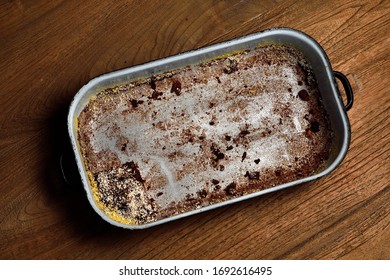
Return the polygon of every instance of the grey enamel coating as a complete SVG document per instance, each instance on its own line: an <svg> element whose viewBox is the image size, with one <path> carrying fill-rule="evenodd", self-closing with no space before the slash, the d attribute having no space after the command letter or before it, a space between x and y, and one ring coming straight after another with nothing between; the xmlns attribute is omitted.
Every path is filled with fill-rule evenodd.
<svg viewBox="0 0 390 280"><path fill-rule="evenodd" d="M188 52L109 73L95 78L81 88L72 101L68 116L68 130L83 185L90 203L97 213L106 221L116 226L131 229L141 229L154 226L205 211L279 190L314 180L326 175L333 171L342 161L346 154L350 143L350 126L331 66L328 58L324 51L316 41L307 35L299 31L287 28L278 28L269 30ZM128 225L117 222L108 217L98 207L93 199L89 182L77 142L77 128L75 121L80 113L91 97L96 95L99 90L144 77L149 77L155 74L161 73L206 60L228 53L239 50L252 49L267 43L276 43L289 45L301 51L311 66L315 75L325 108L329 115L331 124L334 134L332 152L325 169L314 175L280 185L226 201L215 204L143 225Z"/></svg>

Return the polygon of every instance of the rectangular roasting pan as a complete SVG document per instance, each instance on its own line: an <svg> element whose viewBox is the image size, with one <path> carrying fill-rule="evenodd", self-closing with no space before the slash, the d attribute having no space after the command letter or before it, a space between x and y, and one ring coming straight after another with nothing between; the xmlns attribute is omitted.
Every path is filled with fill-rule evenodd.
<svg viewBox="0 0 390 280"><path fill-rule="evenodd" d="M314 39L299 31L288 28L274 28L240 38L191 51L102 75L93 79L83 86L75 96L70 106L67 123L69 135L76 160L79 173L89 201L97 213L106 221L117 226L130 229L141 229L146 228L219 207L279 190L314 180L326 175L333 171L342 161L346 154L350 143L350 126L346 112L352 107L353 95L349 82L343 74L333 71L329 60L323 49ZM261 44L273 43L287 45L301 51L312 68L320 91L325 109L329 116L329 120L334 133L331 154L326 168L313 175L226 201L218 203L150 223L139 225L129 225L120 223L109 218L97 205L93 198L90 184L79 148L77 132L77 119L80 113L91 98L95 96L100 90L141 78L146 78L156 74L162 73L217 57L228 53L255 48ZM346 106L343 102L337 85L336 78L342 83L347 100Z"/></svg>

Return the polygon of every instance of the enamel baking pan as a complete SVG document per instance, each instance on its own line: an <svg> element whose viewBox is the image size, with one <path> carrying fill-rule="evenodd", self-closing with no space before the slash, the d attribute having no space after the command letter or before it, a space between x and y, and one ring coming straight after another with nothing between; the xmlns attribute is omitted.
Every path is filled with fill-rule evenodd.
<svg viewBox="0 0 390 280"><path fill-rule="evenodd" d="M342 73L333 71L329 59L319 44L309 36L299 31L287 28L277 28L268 30L225 42L154 61L102 75L93 79L80 89L72 101L68 116L68 130L79 173L89 201L94 209L103 219L112 224L121 227L133 229L141 229L146 228L225 205L258 196L317 179L330 173L341 163L347 152L350 141L350 126L346 112L353 106L353 94L348 80ZM332 145L332 152L326 168L313 175L246 195L167 218L146 224L138 225L129 225L120 223L111 219L96 205L91 192L91 187L79 148L76 120L90 98L95 96L100 90L141 78L147 77L207 60L229 53L255 48L261 44L274 43L288 45L301 51L310 65L317 80L318 88L322 95L323 104L329 116L330 123L334 133L334 137ZM342 83L346 97L346 105L342 99L337 84L337 78Z"/></svg>

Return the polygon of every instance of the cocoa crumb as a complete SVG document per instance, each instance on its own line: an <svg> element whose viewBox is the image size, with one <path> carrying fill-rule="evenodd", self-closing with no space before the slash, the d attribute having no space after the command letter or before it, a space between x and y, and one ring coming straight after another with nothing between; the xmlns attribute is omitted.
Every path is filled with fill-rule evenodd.
<svg viewBox="0 0 390 280"><path fill-rule="evenodd" d="M124 164L123 165L124 168L127 169L131 170L131 174L134 178L140 182L145 182L142 177L140 172L139 169L138 165L132 161L131 162L127 162Z"/></svg>
<svg viewBox="0 0 390 280"><path fill-rule="evenodd" d="M162 92L154 91L153 92L151 97L149 97L149 99L160 100L161 100L161 96L164 94Z"/></svg>
<svg viewBox="0 0 390 280"><path fill-rule="evenodd" d="M239 137L244 137L249 134L251 133L247 130L243 130L239 133Z"/></svg>
<svg viewBox="0 0 390 280"><path fill-rule="evenodd" d="M225 194L232 195L233 195L237 193L236 187L236 183L234 182L231 183L223 190L227 193Z"/></svg>
<svg viewBox="0 0 390 280"><path fill-rule="evenodd" d="M203 189L197 192L198 196L202 198L206 198L208 193L207 194L207 190Z"/></svg>
<svg viewBox="0 0 390 280"><path fill-rule="evenodd" d="M130 101L133 108L139 107L138 106L138 101L134 99L133 99Z"/></svg>
<svg viewBox="0 0 390 280"><path fill-rule="evenodd" d="M315 133L319 132L320 128L319 130L319 126L320 126L318 121L313 121L310 126L310 130L314 132Z"/></svg>
<svg viewBox="0 0 390 280"><path fill-rule="evenodd" d="M223 70L225 72L223 73L229 74L233 73L237 71L238 71L238 64L236 60L232 59L228 58L230 59L227 59L226 63L224 64L226 64Z"/></svg>
<svg viewBox="0 0 390 280"><path fill-rule="evenodd" d="M225 155L214 145L212 145L210 149L211 149L212 152L216 158L215 160L218 161L225 158Z"/></svg>
<svg viewBox="0 0 390 280"><path fill-rule="evenodd" d="M307 91L303 89L299 91L298 94L299 98L304 101L308 101L309 99L309 95Z"/></svg>
<svg viewBox="0 0 390 280"><path fill-rule="evenodd" d="M180 81L176 79L173 79L172 82L171 93L174 93L179 96L181 93L182 86Z"/></svg>
<svg viewBox="0 0 390 280"><path fill-rule="evenodd" d="M153 90L156 90L156 80L155 76L152 76L150 81L150 85Z"/></svg>
<svg viewBox="0 0 390 280"><path fill-rule="evenodd" d="M245 177L246 177L251 180L255 180L260 178L260 172L256 171L252 171L252 172L247 171L244 176Z"/></svg>
<svg viewBox="0 0 390 280"><path fill-rule="evenodd" d="M242 156L241 162L243 162L245 159L247 155L247 154L245 151Z"/></svg>
<svg viewBox="0 0 390 280"><path fill-rule="evenodd" d="M212 179L212 181L211 181L214 185L218 185L220 182L220 181L216 179Z"/></svg>

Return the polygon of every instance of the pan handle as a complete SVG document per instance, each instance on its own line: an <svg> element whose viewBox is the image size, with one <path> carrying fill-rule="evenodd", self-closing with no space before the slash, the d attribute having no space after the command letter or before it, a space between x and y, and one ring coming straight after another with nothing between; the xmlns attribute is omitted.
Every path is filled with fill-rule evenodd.
<svg viewBox="0 0 390 280"><path fill-rule="evenodd" d="M338 79L342 84L343 85L345 94L347 98L347 103L344 107L346 111L348 111L352 108L354 100L354 97L352 88L348 79L343 73L337 71L333 71L334 75L334 77Z"/></svg>
<svg viewBox="0 0 390 280"><path fill-rule="evenodd" d="M71 159L66 153L62 153L60 157L59 162L61 173L64 180L69 186L75 187L75 186L80 184L80 179L79 179L77 167L76 167L74 161L73 163Z"/></svg>

